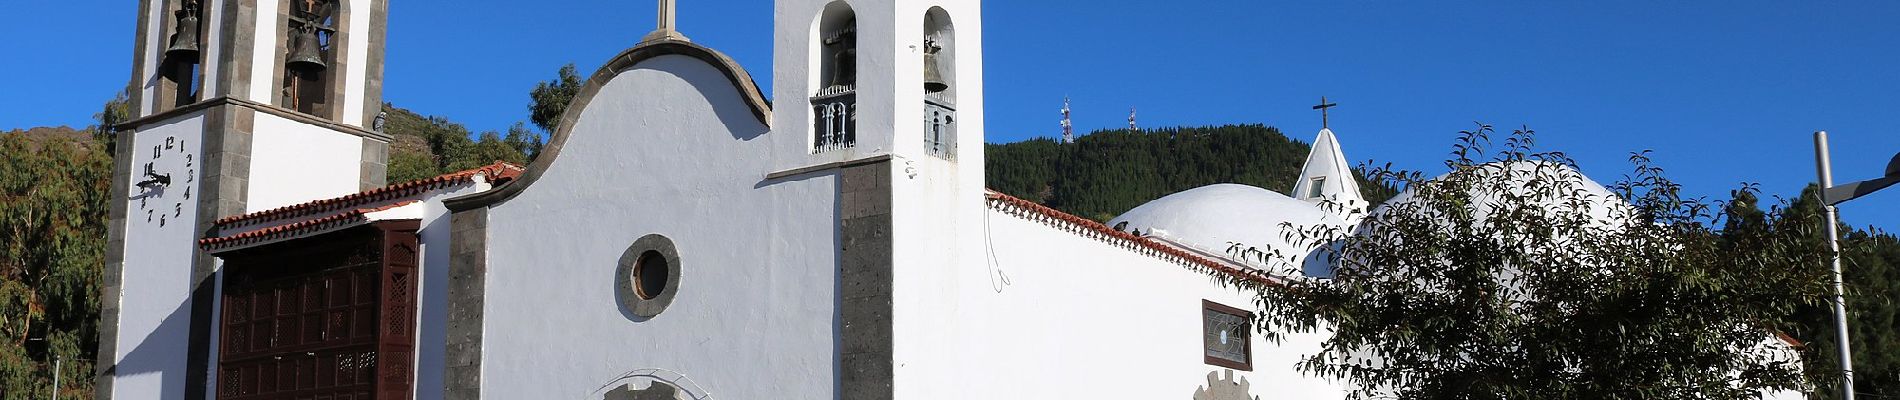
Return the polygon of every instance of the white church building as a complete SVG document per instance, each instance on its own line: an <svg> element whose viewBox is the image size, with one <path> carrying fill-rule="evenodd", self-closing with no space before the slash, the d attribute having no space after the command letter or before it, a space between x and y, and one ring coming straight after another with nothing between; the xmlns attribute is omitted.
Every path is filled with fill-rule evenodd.
<svg viewBox="0 0 1900 400"><path fill-rule="evenodd" d="M1270 286L1279 278L1227 255L1228 244L1281 245L1281 224L1350 224L1366 205L1332 131L1320 132L1293 197L1245 185L1210 185L1158 199L1103 224L985 189L983 36L980 0L775 0L773 93L762 93L749 71L673 29L670 1L662 1L660 28L606 63L588 79L543 153L529 166L498 164L415 182L383 183L390 137L378 128L387 6L384 0L141 0L136 61L137 117L119 135L101 352L98 396L103 399L1176 399L1341 399L1347 386L1297 372L1293 363L1317 351L1324 332L1266 341L1249 326L1253 294L1221 283L1228 274ZM1336 215L1316 205L1322 198L1354 205Z"/></svg>

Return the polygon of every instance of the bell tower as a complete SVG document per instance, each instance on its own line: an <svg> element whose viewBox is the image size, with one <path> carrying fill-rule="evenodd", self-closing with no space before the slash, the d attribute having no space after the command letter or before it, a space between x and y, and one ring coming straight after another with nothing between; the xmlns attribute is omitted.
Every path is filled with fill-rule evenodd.
<svg viewBox="0 0 1900 400"><path fill-rule="evenodd" d="M216 219L348 194L384 185L389 136L378 129L387 9L386 0L140 0L134 51L133 120L117 127L115 166L98 366L100 398L208 398L219 333L214 330L219 264L195 245Z"/></svg>
<svg viewBox="0 0 1900 400"><path fill-rule="evenodd" d="M981 263L985 226L982 0L777 0L774 63L773 147L778 170L840 169L839 223L841 293L839 306L844 335L839 354L847 400L925 397L956 391L956 383L942 378L955 373L932 374L931 354L941 347L927 340L893 341L888 338L927 338L953 330L929 313L954 306L935 303L947 299L969 264ZM893 365L909 365L900 372Z"/></svg>
<svg viewBox="0 0 1900 400"><path fill-rule="evenodd" d="M774 75L774 131L786 133L786 165L842 161L878 155L920 159L924 157L979 166L982 137L982 85L980 0L778 0ZM793 141L792 132L805 133Z"/></svg>

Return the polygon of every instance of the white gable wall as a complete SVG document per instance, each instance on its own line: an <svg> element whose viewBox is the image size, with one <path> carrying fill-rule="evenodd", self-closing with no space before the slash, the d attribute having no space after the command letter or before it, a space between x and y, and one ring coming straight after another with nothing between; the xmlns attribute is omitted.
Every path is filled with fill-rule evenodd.
<svg viewBox="0 0 1900 400"><path fill-rule="evenodd" d="M481 384L483 398L600 398L600 389L633 370L660 369L680 374L724 399L823 399L835 397L838 181L835 170L767 182L763 176L773 171L770 139L755 136L766 131L728 79L717 69L690 56L664 55L647 61L608 82L582 112L558 155L542 175L517 197L489 209ZM636 239L649 234L665 235L678 247L680 275L677 296L659 316L641 321L624 311L615 295L618 258Z"/></svg>

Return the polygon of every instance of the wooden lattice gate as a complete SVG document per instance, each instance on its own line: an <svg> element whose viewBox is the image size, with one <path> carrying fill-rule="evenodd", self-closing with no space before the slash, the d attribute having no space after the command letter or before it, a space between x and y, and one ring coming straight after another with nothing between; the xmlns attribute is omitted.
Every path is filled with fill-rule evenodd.
<svg viewBox="0 0 1900 400"><path fill-rule="evenodd" d="M382 223L220 255L226 259L220 323L218 398L234 400L273 399L326 400L409 399L413 391L413 357L417 239L413 220Z"/></svg>

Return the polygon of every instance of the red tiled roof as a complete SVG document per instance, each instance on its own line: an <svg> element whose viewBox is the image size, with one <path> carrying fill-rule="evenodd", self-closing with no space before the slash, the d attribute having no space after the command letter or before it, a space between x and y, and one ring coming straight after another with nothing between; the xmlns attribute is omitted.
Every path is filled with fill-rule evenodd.
<svg viewBox="0 0 1900 400"><path fill-rule="evenodd" d="M199 246L210 249L249 244L280 239L352 225L367 221L367 214L396 208L416 203L416 199L373 208L357 209L317 219L240 233L235 235L222 237L210 237L199 240Z"/></svg>
<svg viewBox="0 0 1900 400"><path fill-rule="evenodd" d="M446 174L431 178L395 184L341 197L316 201L220 219L215 222L214 229L292 219L363 207L374 203L399 199L446 187L470 182L477 175L485 176L492 183L498 184L516 178L524 171L522 167L510 163L498 162L478 168Z"/></svg>
<svg viewBox="0 0 1900 400"><path fill-rule="evenodd" d="M1185 250L1151 239L1116 230L1099 222L1076 216L1026 200L991 190L986 193L992 207L1002 204L1023 212L1046 218L1045 223L1059 223L1067 226L1072 232L1107 242L1122 242L1124 246L1158 258L1173 260L1205 272L1215 272L1267 285L1280 286L1279 280L1261 271L1205 258Z"/></svg>

